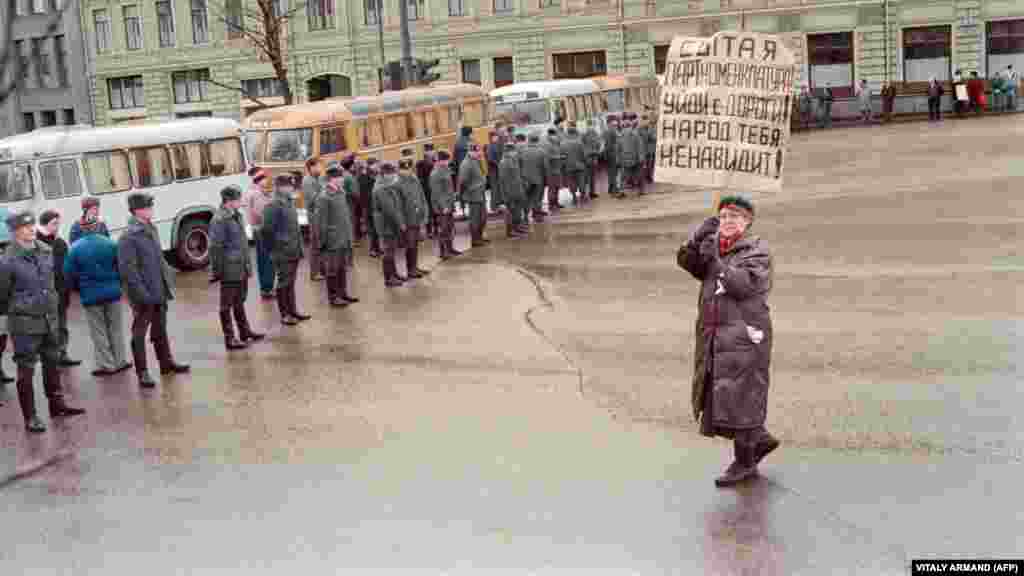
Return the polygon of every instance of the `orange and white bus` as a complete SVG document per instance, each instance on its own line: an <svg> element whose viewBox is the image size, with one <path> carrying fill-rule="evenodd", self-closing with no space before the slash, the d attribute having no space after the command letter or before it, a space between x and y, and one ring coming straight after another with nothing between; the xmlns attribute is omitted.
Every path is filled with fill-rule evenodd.
<svg viewBox="0 0 1024 576"><path fill-rule="evenodd" d="M363 97L327 99L315 102L266 109L253 113L244 120L248 156L253 163L265 169L272 175L293 172L304 172L305 159L316 155L322 165L351 153L360 158L374 157L380 160L398 161L402 148L413 147L416 152L416 159L422 158L424 144L432 143L437 150L453 150L460 128L465 125L474 129L473 140L478 143L487 142L490 132L489 104L486 92L478 86L469 84L454 84L404 90ZM301 192L297 205L300 209L300 222L305 223Z"/></svg>

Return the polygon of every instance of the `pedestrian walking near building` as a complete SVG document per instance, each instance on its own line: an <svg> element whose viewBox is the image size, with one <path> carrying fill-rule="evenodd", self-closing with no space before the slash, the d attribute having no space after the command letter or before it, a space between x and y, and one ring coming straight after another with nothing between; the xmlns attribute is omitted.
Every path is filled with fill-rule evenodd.
<svg viewBox="0 0 1024 576"><path fill-rule="evenodd" d="M607 120L608 124L608 129L604 135L604 149L606 164L606 169L608 182L607 187L607 194L610 196L617 196L619 192L618 184L619 160L619 120L617 115L609 115Z"/></svg>
<svg viewBox="0 0 1024 576"><path fill-rule="evenodd" d="M480 165L480 150L478 145L472 144L469 153L460 165L458 179L458 188L464 202L469 205L470 229L473 247L478 247L491 243L484 236L484 228L486 224L485 203L485 184Z"/></svg>
<svg viewBox="0 0 1024 576"><path fill-rule="evenodd" d="M128 361L124 335L121 279L118 269L117 244L95 227L83 229L83 236L72 245L65 260L64 269L65 280L69 288L77 290L88 325L94 352L94 366L92 376L105 377L128 370L133 364Z"/></svg>
<svg viewBox="0 0 1024 576"><path fill-rule="evenodd" d="M885 123L891 122L896 93L895 86L888 81L883 87L881 94L883 105L883 119Z"/></svg>
<svg viewBox="0 0 1024 576"><path fill-rule="evenodd" d="M506 234L509 239L519 239L525 235L526 231L523 227L522 216L526 198L522 180L521 160L514 144L509 142L506 146L499 169L500 186L506 193L507 212L505 216Z"/></svg>
<svg viewBox="0 0 1024 576"><path fill-rule="evenodd" d="M362 172L358 178L360 194L363 206L366 230L370 241L369 255L372 259L380 256L381 250L379 239L376 231L372 197L378 175L379 164L376 158L370 157L365 162Z"/></svg>
<svg viewBox="0 0 1024 576"><path fill-rule="evenodd" d="M799 99L799 107L801 122L801 129L806 130L812 125L812 120L814 116L814 100L807 84L802 84Z"/></svg>
<svg viewBox="0 0 1024 576"><path fill-rule="evenodd" d="M1008 65L1004 73L1006 95L1007 99L1007 110L1016 110L1018 97L1019 79L1018 73L1013 69L1013 65Z"/></svg>
<svg viewBox="0 0 1024 576"><path fill-rule="evenodd" d="M438 241L441 260L447 260L462 253L454 248L453 244L454 236L454 219L455 197L450 171L450 156L447 151L441 150L436 154L435 166L430 178L430 186L432 190L431 201L431 208L435 219L438 223Z"/></svg>
<svg viewBox="0 0 1024 576"><path fill-rule="evenodd" d="M944 90L941 84L934 76L929 79L928 88L929 121L937 121L941 120L941 100Z"/></svg>
<svg viewBox="0 0 1024 576"><path fill-rule="evenodd" d="M575 123L570 123L566 132L566 136L562 141L560 147L560 155L564 159L563 168L565 176L564 184L569 190L572 197L572 203L577 206L588 199L582 186L586 155L584 147Z"/></svg>
<svg viewBox="0 0 1024 576"><path fill-rule="evenodd" d="M250 226L255 244L258 282L260 287L261 297L266 300L275 298L275 272L273 262L270 256L271 248L262 233L263 217L265 209L273 200L273 195L267 182L268 174L262 170L257 170L252 176L252 182L243 199L246 210L247 220Z"/></svg>
<svg viewBox="0 0 1024 576"><path fill-rule="evenodd" d="M870 123L872 110L871 105L871 92L867 79L862 79L860 84L858 85L857 94L861 117L861 119L865 124Z"/></svg>
<svg viewBox="0 0 1024 576"><path fill-rule="evenodd" d="M310 243L309 265L311 281L318 282L324 278L319 249L319 222L316 216L317 200L322 191L322 184L319 162L316 157L309 157L305 163L306 174L302 180L303 202L307 212L307 221L309 225Z"/></svg>
<svg viewBox="0 0 1024 576"><path fill-rule="evenodd" d="M64 264L68 249L68 244L59 235L61 220L59 213L54 210L46 210L40 214L37 235L37 239L47 245L53 253L53 266L54 282L58 297L58 322L60 341L60 356L57 364L63 367L70 367L80 365L82 361L69 358L68 351L70 335L68 330L67 313L70 303L71 291L65 280L64 271Z"/></svg>
<svg viewBox="0 0 1024 576"><path fill-rule="evenodd" d="M295 183L293 177L286 175L278 175L274 181L274 200L265 207L261 232L270 249L270 257L277 275L277 301L282 324L292 326L311 318L312 316L298 312L295 284L299 263L303 255L301 231L294 202L295 196Z"/></svg>
<svg viewBox="0 0 1024 576"><path fill-rule="evenodd" d="M406 274L408 278L418 279L428 275L429 271L418 266L419 260L419 244L422 239L422 231L429 219L429 208L419 180L414 171L414 149L406 148L401 151L401 159L399 163L399 178L404 219L406 226L405 240Z"/></svg>
<svg viewBox="0 0 1024 576"><path fill-rule="evenodd" d="M249 323L245 308L249 279L252 274L248 240L246 236L243 218L240 211L242 190L233 185L221 190L221 206L211 222L209 230L210 238L210 266L211 282L220 282L220 292L219 315L226 349L230 351L247 348L250 342L262 340L265 334L254 332ZM237 338L234 332L237 324Z"/></svg>
<svg viewBox="0 0 1024 576"><path fill-rule="evenodd" d="M766 244L748 230L754 217L754 205L743 196L726 196L720 201L718 216L707 219L678 251L677 263L701 283L697 324L694 378L691 399L694 416L699 421L701 434L711 437L718 436L732 439L735 459L716 481L717 486L730 486L755 475L757 464L780 444L765 428L772 345L772 325L767 299L772 287L772 258Z"/></svg>
<svg viewBox="0 0 1024 576"><path fill-rule="evenodd" d="M47 429L36 414L33 383L36 363L41 360L43 368L43 384L51 418L58 418L84 414L84 410L67 405L63 397L58 366L61 344L58 322L58 295L54 284L53 253L47 245L37 240L34 215L27 211L10 214L5 221L13 238L0 264L0 309L8 314L9 331L14 343L14 359L17 366L17 391L26 429L30 433L42 433Z"/></svg>
<svg viewBox="0 0 1024 576"><path fill-rule="evenodd" d="M424 152L423 158L416 162L415 169L416 175L420 182L426 201L428 208L428 219L426 227L426 234L427 238L433 238L437 231L437 222L433 213L429 209L432 204L432 190L430 182L430 177L434 168L436 157L433 144L427 142L423 147Z"/></svg>
<svg viewBox="0 0 1024 576"><path fill-rule="evenodd" d="M164 260L158 230L152 222L154 198L147 193L133 193L127 198L130 215L127 229L118 240L118 267L124 291L131 305L133 314L131 346L134 363L140 386L151 389L156 384L149 373L144 339L149 334L163 375L188 373L190 369L189 365L177 363L173 357L167 332L168 303L174 299L174 272Z"/></svg>
<svg viewBox="0 0 1024 576"><path fill-rule="evenodd" d="M82 199L81 203L83 214L81 218L73 223L69 233L68 244L72 245L79 239L84 236L95 232L109 237L110 235L107 225L101 220L99 212L100 208L100 198L88 196Z"/></svg>
<svg viewBox="0 0 1024 576"><path fill-rule="evenodd" d="M327 181L324 191L318 199L317 217L319 221L320 233L320 248L326 270L328 299L331 306L343 307L360 300L350 295L348 285L348 271L352 266L354 234L348 198L351 193L344 188L347 172L344 166L336 162L331 162L326 171ZM346 165L351 166L351 159L346 159Z"/></svg>
<svg viewBox="0 0 1024 576"><path fill-rule="evenodd" d="M830 84L826 83L826 85L821 91L819 95L819 109L821 113L821 117L819 121L819 128L830 128L832 124L832 107L834 99L832 90Z"/></svg>
<svg viewBox="0 0 1024 576"><path fill-rule="evenodd" d="M400 286L409 279L398 274L395 255L400 238L407 233L403 208L401 187L395 165L389 162L383 162L380 167L380 174L376 180L373 192L373 209L374 225L380 242L383 273L386 288Z"/></svg>

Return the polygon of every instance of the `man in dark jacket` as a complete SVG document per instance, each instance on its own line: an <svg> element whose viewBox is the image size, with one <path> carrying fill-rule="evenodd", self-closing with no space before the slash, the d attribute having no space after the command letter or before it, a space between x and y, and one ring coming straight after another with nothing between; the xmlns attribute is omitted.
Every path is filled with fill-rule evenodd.
<svg viewBox="0 0 1024 576"><path fill-rule="evenodd" d="M0 309L8 314L9 329L14 345L14 359L17 366L17 386L18 396L27 432L40 433L46 429L36 414L33 384L35 363L41 359L43 366L43 384L52 418L80 415L84 410L68 406L63 400L58 363L61 344L58 323L58 296L54 286L53 255L48 246L36 240L35 220L30 212L13 213L5 220L13 238L0 265Z"/></svg>
<svg viewBox="0 0 1024 576"><path fill-rule="evenodd" d="M124 289L133 311L131 348L140 386L151 389L156 384L148 372L144 337L149 333L159 362L161 374L165 375L187 373L190 369L188 365L178 363L173 359L166 327L168 304L174 297L174 273L164 259L158 232L152 221L154 198L145 193L133 193L127 198L130 214L127 230L118 239L118 265Z"/></svg>
<svg viewBox="0 0 1024 576"><path fill-rule="evenodd" d="M127 361L123 328L122 286L117 261L117 244L96 228L84 228L82 237L72 245L65 262L65 277L69 287L77 290L87 323L94 350L95 365L92 375L96 377L111 376L131 368L133 363Z"/></svg>
<svg viewBox="0 0 1024 576"><path fill-rule="evenodd" d="M319 250L319 225L316 216L317 200L322 191L322 186L319 162L317 158L311 157L305 161L306 174L302 180L303 201L307 212L307 221L309 226L310 244L309 264L311 281L317 282L323 280L323 270Z"/></svg>
<svg viewBox="0 0 1024 576"><path fill-rule="evenodd" d="M72 245L80 238L87 234L95 232L103 235L109 237L110 233L106 225L101 219L99 214L100 204L100 199L93 196L88 196L81 199L81 204L83 212L82 218L73 223L69 235L68 243Z"/></svg>
<svg viewBox="0 0 1024 576"><path fill-rule="evenodd" d="M430 183L430 177L433 171L436 157L433 144L427 143L423 145L424 154L423 158L417 161L415 168L417 177L419 179L428 207L432 205L432 191ZM427 237L432 238L437 230L437 221L433 214L429 212L427 226Z"/></svg>
<svg viewBox="0 0 1024 576"><path fill-rule="evenodd" d="M291 176L280 175L275 178L275 189L274 200L265 207L262 230L266 241L270 247L272 260L277 274L277 299L282 324L291 326L312 317L298 312L295 285L298 266L303 254L301 233L296 209L294 205L295 185Z"/></svg>
<svg viewBox="0 0 1024 576"><path fill-rule="evenodd" d="M320 230L320 248L326 266L328 299L331 306L343 307L360 301L348 293L347 271L351 264L354 237L348 197L343 181L346 177L346 170L336 162L331 162L326 171L327 183L321 196L318 200L317 214ZM351 162L346 161L346 165L351 169Z"/></svg>
<svg viewBox="0 0 1024 576"><path fill-rule="evenodd" d="M432 189L431 204L431 210L439 224L438 237L441 260L447 260L454 256L460 255L461 251L457 250L453 247L455 195L451 177L450 162L450 156L447 151L442 150L437 153L434 169L430 177L430 185Z"/></svg>
<svg viewBox="0 0 1024 576"><path fill-rule="evenodd" d="M460 169L464 160L467 156L470 150L472 143L472 127L465 126L461 128L459 139L456 142L454 148L453 177L457 178ZM467 203L457 180L453 180L458 200L462 207L465 214Z"/></svg>
<svg viewBox="0 0 1024 576"><path fill-rule="evenodd" d="M240 209L242 192L238 187L230 186L221 190L222 205L211 222L209 230L210 242L211 282L221 282L219 315L226 347L228 351L247 348L250 341L261 341L265 335L253 331L248 321L245 309L249 279L252 274L248 242ZM235 336L233 324L237 324L238 337Z"/></svg>
<svg viewBox="0 0 1024 576"><path fill-rule="evenodd" d="M490 140L485 149L485 156L487 163L487 183L491 194L490 203L490 211L495 214L504 203L504 197L499 176L499 168L504 152L504 141L501 133L502 125L498 122L495 127L495 131L490 134Z"/></svg>
<svg viewBox="0 0 1024 576"><path fill-rule="evenodd" d="M366 160L358 176L358 182L360 194L360 199L362 203L365 216L366 226L370 241L369 256L375 258L380 256L381 249L375 226L374 216L372 206L372 197L376 179L378 175L378 163L376 158L371 157Z"/></svg>
<svg viewBox="0 0 1024 576"><path fill-rule="evenodd" d="M607 124L608 128L604 135L606 169L608 182L607 187L607 194L610 196L616 196L619 191L618 185L619 169L618 158L619 140L620 136L619 131L619 122L618 117L614 115L610 115L607 119Z"/></svg>
<svg viewBox="0 0 1024 576"><path fill-rule="evenodd" d="M522 215L525 202L525 193L522 180L521 160L514 143L507 143L499 168L500 187L506 192L507 211L506 216L506 233L509 238L516 239L520 238L527 232L523 227Z"/></svg>
<svg viewBox="0 0 1024 576"><path fill-rule="evenodd" d="M587 198L584 182L584 171L586 167L586 153L577 128L574 122L568 126L566 136L561 145L561 151L564 161L565 184L569 188L574 205L579 205L580 201L586 202Z"/></svg>
<svg viewBox="0 0 1024 576"><path fill-rule="evenodd" d="M469 153L462 162L459 168L458 179L459 183L458 187L461 197L470 206L470 227L472 242L472 246L477 247L487 245L490 241L483 237L484 228L486 223L485 206L486 201L485 192L485 183L480 164L480 150L478 145L472 144Z"/></svg>
<svg viewBox="0 0 1024 576"><path fill-rule="evenodd" d="M376 180L373 192L373 211L374 223L380 242L382 250L382 264L385 283L387 287L401 286L407 278L400 276L397 271L395 256L398 241L407 231L403 210L402 197L399 181L394 164L385 161L380 168L381 172Z"/></svg>
<svg viewBox="0 0 1024 576"><path fill-rule="evenodd" d="M583 173L584 182L583 187L589 198L594 198L598 196L595 186L595 181L596 169L600 152L601 141L592 121L582 135L582 141L585 153L585 167Z"/></svg>
<svg viewBox="0 0 1024 576"><path fill-rule="evenodd" d="M780 444L765 428L772 344L772 325L767 299L772 287L772 258L764 242L747 231L754 217L754 205L742 196L726 196L719 202L719 215L706 220L680 249L677 255L677 263L701 282L697 326L694 381L691 398L693 412L700 424L701 435L733 438L735 460L715 482L720 486L732 485L756 475L757 464Z"/></svg>
<svg viewBox="0 0 1024 576"><path fill-rule="evenodd" d="M418 267L418 248L421 238L421 231L428 221L429 215L429 207L419 181L413 171L413 156L414 152L410 147L401 151L402 158L399 164L399 178L403 212L407 229L405 238L406 256L406 267L407 277L417 279L428 275L430 271Z"/></svg>
<svg viewBox="0 0 1024 576"><path fill-rule="evenodd" d="M563 186L564 166L564 155L561 149L561 141L558 131L554 128L549 128L547 135L547 144L546 148L547 162L546 168L548 191L548 207L550 212L556 212L562 208L559 202L559 196L560 190Z"/></svg>
<svg viewBox="0 0 1024 576"><path fill-rule="evenodd" d="M522 177L527 199L527 207L532 213L535 222L543 222L545 214L543 210L543 194L547 171L546 167L547 163L545 150L541 148L539 135L534 133L529 136L527 145L520 153L522 164Z"/></svg>
<svg viewBox="0 0 1024 576"><path fill-rule="evenodd" d="M68 249L68 245L59 235L61 220L59 213L51 209L40 214L37 235L37 239L49 246L53 253L54 280L59 299L58 317L61 346L59 365L67 367L81 365L81 360L73 360L68 355L69 333L67 326L67 311L70 304L71 289L65 282L64 271L64 264Z"/></svg>

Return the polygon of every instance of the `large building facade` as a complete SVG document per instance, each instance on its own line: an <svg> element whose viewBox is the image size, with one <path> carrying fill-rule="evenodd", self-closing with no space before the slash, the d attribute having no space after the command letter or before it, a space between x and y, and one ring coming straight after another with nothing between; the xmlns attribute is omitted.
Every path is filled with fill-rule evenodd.
<svg viewBox="0 0 1024 576"><path fill-rule="evenodd" d="M90 89L86 79L87 75L84 40L81 31L78 0L16 0L14 14L8 14L8 3L4 1L0 7L1 22L12 18L12 45L15 57L6 73L21 76L21 86L0 107L0 137L33 130L38 127L92 123L93 107L89 99ZM51 21L56 25L51 30Z"/></svg>
<svg viewBox="0 0 1024 576"><path fill-rule="evenodd" d="M839 97L851 93L854 82L865 78L875 87L886 81L919 81L950 78L956 68L989 76L1011 64L1024 69L1024 0L308 0L296 9L286 0L275 0L279 13L290 14L282 39L291 87L296 103L333 96L377 93L381 63L399 59L399 2L408 2L414 53L419 58L439 58L442 79L477 83L489 88L514 82L620 73L656 73L662 70L669 45L674 35L708 35L719 30L739 29L786 34L800 61L803 81L814 87L831 85ZM244 94L251 94L267 105L281 102L272 67L236 28L246 10L253 10L256 0L82 0L81 22L96 69L91 84L97 124L205 115L244 117L254 104ZM383 23L383 55L377 19Z"/></svg>

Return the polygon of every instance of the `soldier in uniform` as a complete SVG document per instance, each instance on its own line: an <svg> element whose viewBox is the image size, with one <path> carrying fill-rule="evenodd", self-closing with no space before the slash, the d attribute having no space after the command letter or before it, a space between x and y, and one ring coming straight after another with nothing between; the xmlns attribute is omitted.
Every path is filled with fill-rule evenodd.
<svg viewBox="0 0 1024 576"><path fill-rule="evenodd" d="M432 205L432 191L430 183L430 177L434 169L435 159L434 145L430 143L423 144L424 155L422 159L416 162L415 170L424 194L428 208ZM426 234L428 238L433 238L437 230L437 222L432 212L428 214L428 221L426 227Z"/></svg>
<svg viewBox="0 0 1024 576"><path fill-rule="evenodd" d="M311 157L304 162L307 173L302 180L303 201L307 211L307 220L309 224L310 240L310 253L309 257L310 279L315 282L323 280L323 267L321 261L319 249L319 227L315 212L317 208L317 199L322 191L322 179L317 158Z"/></svg>
<svg viewBox="0 0 1024 576"><path fill-rule="evenodd" d="M507 143L499 168L500 187L506 194L507 211L505 216L507 237L513 239L521 238L525 233L522 220L522 213L526 198L522 180L521 165L521 160L513 143Z"/></svg>
<svg viewBox="0 0 1024 576"><path fill-rule="evenodd" d="M548 131L548 143L546 148L547 160L546 172L547 176L548 194L548 206L550 212L556 212L562 208L559 202L559 192L563 185L564 158L561 149L560 139L557 130L551 127Z"/></svg>
<svg viewBox="0 0 1024 576"><path fill-rule="evenodd" d="M376 232L372 198L377 176L378 162L376 158L370 157L367 160L358 179L360 195L366 220L367 231L370 241L369 256L375 258L380 256L380 243Z"/></svg>
<svg viewBox="0 0 1024 576"><path fill-rule="evenodd" d="M431 211L438 224L438 231L437 235L441 260L447 260L454 256L460 255L461 251L455 250L453 245L454 233L454 219L455 197L451 178L450 161L450 155L447 151L441 150L436 155L435 166L430 177L430 185L432 189L431 202Z"/></svg>
<svg viewBox="0 0 1024 576"><path fill-rule="evenodd" d="M429 274L428 270L423 269L418 266L419 245L421 238L421 232L429 219L429 208L419 180L414 173L414 151L410 147L401 151L402 158L399 164L399 178L402 202L402 208L405 217L406 231L405 239L406 261L406 277L416 279L421 278Z"/></svg>
<svg viewBox="0 0 1024 576"><path fill-rule="evenodd" d="M619 139L618 150L619 162L624 172L624 184L638 186L641 195L643 192L643 183L642 178L637 178L642 172L642 161L643 151L640 144L641 138L634 128L633 116L627 114L624 123L625 128ZM618 193L620 199L625 197L625 191Z"/></svg>
<svg viewBox="0 0 1024 576"><path fill-rule="evenodd" d="M64 401L60 383L59 360L61 345L58 322L58 296L54 283L53 256L50 248L36 239L35 219L30 212L12 213L5 221L13 238L0 265L0 309L8 313L8 324L14 347L14 360L17 367L17 390L26 429L30 433L43 433L46 429L36 414L33 385L35 364L41 357L43 368L43 387L48 400L51 419L84 414L84 410L68 406Z"/></svg>
<svg viewBox="0 0 1024 576"><path fill-rule="evenodd" d="M470 229L473 247L478 247L491 243L483 235L486 222L485 213L485 183L480 164L480 150L478 145L472 143L468 154L459 167L458 179L460 195L465 203L469 204L470 218Z"/></svg>
<svg viewBox="0 0 1024 576"><path fill-rule="evenodd" d="M588 196L592 199L598 196L595 184L596 169L600 152L600 147L601 143L593 122L590 122L588 128L582 135L582 139L585 155L585 167L583 173L584 182L583 185Z"/></svg>
<svg viewBox="0 0 1024 576"><path fill-rule="evenodd" d="M496 214L499 208L504 202L504 196L499 175L500 169L500 164L503 156L504 146L501 131L501 123L496 124L495 131L490 134L490 140L485 149L485 155L487 166L487 182L490 193L490 214Z"/></svg>
<svg viewBox="0 0 1024 576"><path fill-rule="evenodd" d="M532 211L534 222L543 222L545 214L543 210L543 195L547 171L547 156L545 150L541 148L539 135L534 133L529 136L528 144L521 153L522 167L522 175L527 201L527 207Z"/></svg>
<svg viewBox="0 0 1024 576"><path fill-rule="evenodd" d="M354 183L348 182L349 189L346 191L346 183L352 177L340 163L332 162L326 167L327 182L324 192L318 200L317 215L320 232L320 248L327 274L327 285L328 299L331 306L342 307L360 301L348 293L347 270L351 266L354 234L350 211L350 197L352 196ZM346 166L352 168L352 159L346 158Z"/></svg>
<svg viewBox="0 0 1024 576"><path fill-rule="evenodd" d="M148 331L159 362L161 375L189 373L189 366L175 362L172 355L166 326L169 301L174 299L174 272L164 259L157 229L152 222L154 198L147 193L135 193L128 196L127 201L131 216L128 221L128 227L118 240L118 270L133 313L131 348L140 386L144 388L155 388L155 382L148 373L145 338Z"/></svg>
<svg viewBox="0 0 1024 576"><path fill-rule="evenodd" d="M610 196L617 196L619 191L618 186L618 182L619 162L618 158L619 152L619 121L617 116L613 115L609 115L607 119L608 130L604 133L605 153L605 157L607 168L607 194Z"/></svg>
<svg viewBox="0 0 1024 576"><path fill-rule="evenodd" d="M298 266L302 256L302 239L296 209L294 205L294 180L286 175L280 175L275 178L274 201L267 205L264 211L262 233L271 250L271 256L277 275L277 299L282 324L292 326L312 317L298 312L295 285Z"/></svg>
<svg viewBox="0 0 1024 576"><path fill-rule="evenodd" d="M566 136L561 145L561 152L565 159L564 169L566 176L566 183L572 195L574 205L578 205L587 200L586 192L582 185L584 181L584 174L586 158L585 150L575 122L571 122L568 128Z"/></svg>
<svg viewBox="0 0 1024 576"><path fill-rule="evenodd" d="M649 183L654 183L653 177L655 164L657 143L657 123L656 118L645 115L644 120L647 127L646 134L645 148L646 156L646 178Z"/></svg>
<svg viewBox="0 0 1024 576"><path fill-rule="evenodd" d="M376 180L372 195L374 225L382 251L382 265L386 287L401 286L406 279L398 274L395 260L395 256L398 240L406 231L400 187L394 164L385 161L380 167L380 173Z"/></svg>
<svg viewBox="0 0 1024 576"><path fill-rule="evenodd" d="M226 349L230 351L249 347L249 341L261 341L265 335L252 331L245 310L249 278L252 274L249 251L249 244L245 232L244 222L240 211L242 190L238 187L229 186L221 190L222 205L211 222L209 230L210 242L210 266L211 282L221 282L219 313ZM238 337L235 336L233 324L237 324Z"/></svg>

